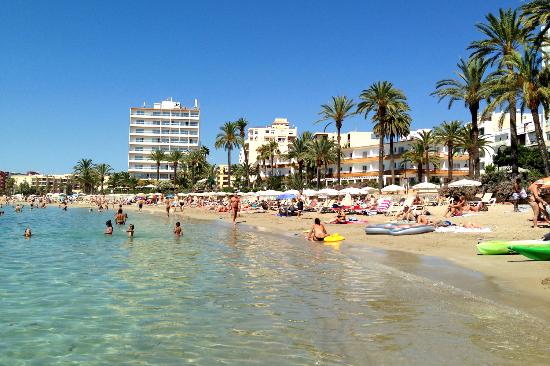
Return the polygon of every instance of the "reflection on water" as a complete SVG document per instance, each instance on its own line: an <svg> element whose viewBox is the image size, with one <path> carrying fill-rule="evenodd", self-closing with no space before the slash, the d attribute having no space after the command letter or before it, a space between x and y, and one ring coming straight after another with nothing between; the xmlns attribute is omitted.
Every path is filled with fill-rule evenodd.
<svg viewBox="0 0 550 366"><path fill-rule="evenodd" d="M73 209L67 213L51 208L16 215L10 212L0 219L0 354L0 364L36 364L139 365L224 364L325 365L348 364L360 365L403 364L436 365L544 363L550 359L544 336L545 329L520 313L507 312L487 302L421 282L366 257L358 259L347 252L345 242L338 247L272 236L216 223L194 222L174 217L157 220L146 214L131 213L129 222L136 225L136 237L127 238L123 228L116 228L112 238L102 235L103 223L112 214ZM172 228L176 220L182 221L185 234L180 238L173 237ZM36 234L28 241L23 240L22 233L28 223Z"/></svg>

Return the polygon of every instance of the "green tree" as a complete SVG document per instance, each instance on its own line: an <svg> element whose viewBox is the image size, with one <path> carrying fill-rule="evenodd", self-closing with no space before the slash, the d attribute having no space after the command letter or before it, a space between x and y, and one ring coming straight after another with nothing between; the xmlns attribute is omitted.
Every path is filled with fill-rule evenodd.
<svg viewBox="0 0 550 366"><path fill-rule="evenodd" d="M484 60L478 57L471 57L466 63L462 58L457 65L459 71L456 73L459 79L447 79L441 80L436 83L436 91L431 94L439 97L439 101L448 97L449 101L448 108L450 109L455 101L462 100L470 112L471 116L472 134L471 139L476 142L479 137L478 116L481 101L488 98L490 89L490 84L485 75L490 62L489 60ZM472 151L474 165L475 179L479 178L480 170L480 164L479 151Z"/></svg>
<svg viewBox="0 0 550 366"><path fill-rule="evenodd" d="M280 152L278 145L279 144L275 141L272 140L267 144L268 148L271 171L271 176L274 176L275 161Z"/></svg>
<svg viewBox="0 0 550 366"><path fill-rule="evenodd" d="M104 187L105 177L107 176L113 171L110 165L105 163L101 163L94 166L95 170L96 175L97 174L100 184L100 191L103 196L104 193Z"/></svg>
<svg viewBox="0 0 550 366"><path fill-rule="evenodd" d="M246 141L246 129L248 125L248 121L244 118L239 118L235 123L239 131L240 141L239 141L243 150L244 164L243 164L245 179L245 187L249 187L250 183L249 150L249 145Z"/></svg>
<svg viewBox="0 0 550 366"><path fill-rule="evenodd" d="M327 121L331 120L325 127L325 128L334 122L337 132L337 147L338 151L337 164L337 183L340 184L341 152L341 129L345 119L354 114L355 113L351 111L354 106L353 100L349 99L345 96L332 97L332 101L327 104L321 105L321 110L319 113L321 117L320 121Z"/></svg>
<svg viewBox="0 0 550 366"><path fill-rule="evenodd" d="M177 150L171 150L167 156L166 155L166 160L172 164L174 173L173 180L174 185L177 185L177 172L178 166L181 160L183 159L184 155L181 151Z"/></svg>
<svg viewBox="0 0 550 366"><path fill-rule="evenodd" d="M289 145L288 152L285 157L290 160L295 160L298 166L298 175L301 181L303 178L303 170L304 164L307 158L308 153L309 143L311 140L311 132L305 131L302 135L293 140Z"/></svg>
<svg viewBox="0 0 550 366"><path fill-rule="evenodd" d="M319 139L315 139L310 142L310 150L311 158L315 161L316 169L317 189L320 189L321 173L321 168L331 162L336 160L336 155L338 150L336 144L332 141L325 138L321 138Z"/></svg>
<svg viewBox="0 0 550 366"><path fill-rule="evenodd" d="M220 127L220 133L216 136L215 145L216 149L224 148L227 152L228 164L228 171L229 187L231 187L231 153L233 149L239 146L239 139L237 135L237 125L233 122L227 122Z"/></svg>
<svg viewBox="0 0 550 366"><path fill-rule="evenodd" d="M486 23L479 23L475 26L481 33L484 38L478 41L472 42L468 48L474 51L472 55L476 57L487 58L492 64L497 63L499 67L503 67L504 61L508 57L521 46L529 42L530 38L528 28L523 27L521 20L516 10L508 9L500 9L497 17L491 13L486 16ZM516 97L512 96L507 100L508 110L510 117L510 125L512 156L516 160L512 162L512 172L514 176L518 174L517 158L518 144L516 118ZM512 65L506 65L506 71L511 74L514 72Z"/></svg>
<svg viewBox="0 0 550 366"><path fill-rule="evenodd" d="M519 94L521 101L522 108L527 107L530 111L532 115L534 124L537 143L545 166L544 173L550 175L548 152L544 139L541 123L538 112L541 104L545 101L550 100L550 86L547 84L550 79L550 69L548 66L541 70L542 58L538 56L536 48L526 48L522 56L517 52L513 52L504 60L504 65L512 68L512 72L500 73L493 91L495 95L495 99L489 108L495 105L499 105L515 97Z"/></svg>
<svg viewBox="0 0 550 366"><path fill-rule="evenodd" d="M365 120L370 112L374 113L373 122L379 124L379 174L378 179L379 189L383 188L384 183L383 179L384 171L384 167L383 163L384 157L384 141L386 126L391 117L409 110L404 93L400 90L395 88L391 82L385 81L380 81L373 84L367 89L362 91L359 97L362 101L357 105L357 113L365 113Z"/></svg>
<svg viewBox="0 0 550 366"><path fill-rule="evenodd" d="M208 164L203 148L198 150L194 150L189 153L184 157L183 161L187 166L189 170L191 187L193 187L197 180L197 176L201 175L204 171Z"/></svg>
<svg viewBox="0 0 550 366"><path fill-rule="evenodd" d="M94 165L91 159L82 159L75 164L74 168L73 166L73 171L77 180L80 184L85 193L88 194L92 192L93 186L95 181L94 172Z"/></svg>
<svg viewBox="0 0 550 366"><path fill-rule="evenodd" d="M163 161L167 161L167 156L162 150L158 149L151 153L150 158L151 160L155 161L157 173L157 184L159 180L160 182L160 166Z"/></svg>
<svg viewBox="0 0 550 366"><path fill-rule="evenodd" d="M256 149L257 155L257 161L261 161L262 163L262 167L264 171L264 176L268 177L267 176L267 171L266 162L270 157L270 153L268 144L265 144L260 146Z"/></svg>
<svg viewBox="0 0 550 366"><path fill-rule="evenodd" d="M439 143L440 143L447 147L448 152L447 156L448 162L448 182L452 182L453 174L453 166L454 164L453 159L455 152L455 148L459 141L460 135L462 129L462 125L460 121L455 121L449 122L445 121L439 126L435 128L434 132L435 136Z"/></svg>
<svg viewBox="0 0 550 366"><path fill-rule="evenodd" d="M385 134L389 139L390 159L390 167L392 179L392 184L395 184L395 163L394 144L394 140L401 137L406 136L410 133L410 125L412 120L410 116L405 112L396 111L398 112L393 115L391 115L388 119L384 130Z"/></svg>
<svg viewBox="0 0 550 366"><path fill-rule="evenodd" d="M431 180L430 179L430 163L434 164L434 168L439 165L439 158L435 159L431 158L433 150L433 145L435 145L437 141L433 131L429 130L423 130L418 133L418 139L417 141L421 144L424 155L423 161L426 166L426 173L427 181Z"/></svg>
<svg viewBox="0 0 550 366"><path fill-rule="evenodd" d="M487 139L483 137L479 137L476 142L473 140L471 131L472 127L469 123L463 127L459 136L458 140L459 146L468 152L469 156L469 173L470 177L474 177L473 164L473 160L472 151L488 151L489 147L489 143Z"/></svg>
<svg viewBox="0 0 550 366"><path fill-rule="evenodd" d="M546 0L533 0L526 3L521 6L523 23L528 30L533 31L540 27L541 28L536 37L534 44L537 49L542 45L547 32L550 28L550 1Z"/></svg>

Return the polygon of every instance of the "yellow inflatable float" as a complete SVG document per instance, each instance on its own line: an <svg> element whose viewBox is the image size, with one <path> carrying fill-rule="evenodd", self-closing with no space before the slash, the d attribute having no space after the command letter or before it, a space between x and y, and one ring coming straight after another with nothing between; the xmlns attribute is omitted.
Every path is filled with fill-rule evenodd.
<svg viewBox="0 0 550 366"><path fill-rule="evenodd" d="M324 241L327 242L337 242L345 240L345 238L339 234L338 233L334 233L324 238Z"/></svg>

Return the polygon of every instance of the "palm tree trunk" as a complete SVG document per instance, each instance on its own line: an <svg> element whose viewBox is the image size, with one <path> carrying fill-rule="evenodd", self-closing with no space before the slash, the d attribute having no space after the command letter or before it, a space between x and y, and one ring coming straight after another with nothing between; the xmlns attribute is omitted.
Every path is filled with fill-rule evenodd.
<svg viewBox="0 0 550 366"><path fill-rule="evenodd" d="M417 172L418 183L420 183L422 182L423 174L422 163L421 161L419 165L418 163Z"/></svg>
<svg viewBox="0 0 550 366"><path fill-rule="evenodd" d="M383 163L384 157L384 134L382 133L380 134L379 147L379 171L378 178L379 192L381 192L381 190L384 186L383 178L384 172L384 167Z"/></svg>
<svg viewBox="0 0 550 366"><path fill-rule="evenodd" d="M102 175L101 182L101 193L103 196L104 192L104 178Z"/></svg>
<svg viewBox="0 0 550 366"><path fill-rule="evenodd" d="M227 149L228 153L228 187L231 187L231 148L229 148Z"/></svg>
<svg viewBox="0 0 550 366"><path fill-rule="evenodd" d="M545 143L538 113L538 108L530 108L533 117L533 121L535 125L535 130L538 147L540 151L543 160L545 172L546 176L550 175L549 161L547 148Z"/></svg>
<svg viewBox="0 0 550 366"><path fill-rule="evenodd" d="M469 158L468 162L469 166L469 176L470 178L474 178L474 169L473 156L472 158L473 153L471 149L469 149L468 154L469 154Z"/></svg>
<svg viewBox="0 0 550 366"><path fill-rule="evenodd" d="M317 180L317 190L321 189L320 188L321 172L321 164L318 163L317 166L316 176Z"/></svg>
<svg viewBox="0 0 550 366"><path fill-rule="evenodd" d="M246 180L245 184L246 188L249 188L250 182L249 174L248 155L248 150L247 145L245 142L244 151L245 169Z"/></svg>
<svg viewBox="0 0 550 366"><path fill-rule="evenodd" d="M157 184L160 180L160 161L158 161L157 164Z"/></svg>
<svg viewBox="0 0 550 366"><path fill-rule="evenodd" d="M473 178L477 180L480 175L480 162L478 142L479 136L478 122L477 121L478 117L479 103L474 103L470 108L471 117L472 121L471 138L473 147L472 151L472 155L473 169L474 174Z"/></svg>
<svg viewBox="0 0 550 366"><path fill-rule="evenodd" d="M174 174L173 181L174 185L176 185L177 169L177 165L178 166L177 162L174 162L173 165L174 170Z"/></svg>
<svg viewBox="0 0 550 366"><path fill-rule="evenodd" d="M518 174L518 166L517 162L518 158L518 142L516 120L516 100L513 96L509 101L510 126L510 131L511 145L510 143L511 151L511 161L512 175L514 179ZM508 71L511 75L514 71L513 66L509 65L508 67Z"/></svg>
<svg viewBox="0 0 550 366"><path fill-rule="evenodd" d="M426 164L426 172L427 182L429 182L430 178L430 174L429 157L429 153L427 149L425 152L425 157L424 157Z"/></svg>
<svg viewBox="0 0 550 366"><path fill-rule="evenodd" d="M338 128L337 131L337 184L340 185L340 178L341 160L341 144L340 146L341 137L340 128Z"/></svg>
<svg viewBox="0 0 550 366"><path fill-rule="evenodd" d="M394 135L392 134L391 133L389 137L390 157L390 165L392 180L392 184L395 184L395 171L394 167L395 163L394 158L394 153L393 149L394 141L393 142Z"/></svg>
<svg viewBox="0 0 550 366"><path fill-rule="evenodd" d="M274 155L271 155L270 157L271 173L272 178L274 175Z"/></svg>
<svg viewBox="0 0 550 366"><path fill-rule="evenodd" d="M454 147L452 143L449 143L448 146L448 183L452 182L453 174L453 153Z"/></svg>
<svg viewBox="0 0 550 366"><path fill-rule="evenodd" d="M302 161L298 161L298 169L300 180L301 181L303 181L303 163Z"/></svg>

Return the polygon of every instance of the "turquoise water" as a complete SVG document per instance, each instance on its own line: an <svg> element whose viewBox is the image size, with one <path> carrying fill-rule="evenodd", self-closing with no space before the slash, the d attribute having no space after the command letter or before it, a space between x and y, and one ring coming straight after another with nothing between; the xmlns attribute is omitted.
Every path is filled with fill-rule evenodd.
<svg viewBox="0 0 550 366"><path fill-rule="evenodd" d="M27 207L20 215L9 208L0 220L0 365L380 365L549 364L550 353L547 349L546 326L524 315L457 291L409 276L369 259L368 255L350 255L343 244L341 250L303 240L270 236L214 222L192 221L179 217L184 227L184 236L178 239L170 233L176 218L158 218L145 213L130 213L129 222L136 225L136 238L128 239L123 228L116 228L113 237L103 236L104 222L114 214L71 208L66 213L55 207L30 211ZM22 235L27 224L33 229L33 237L26 241Z"/></svg>

